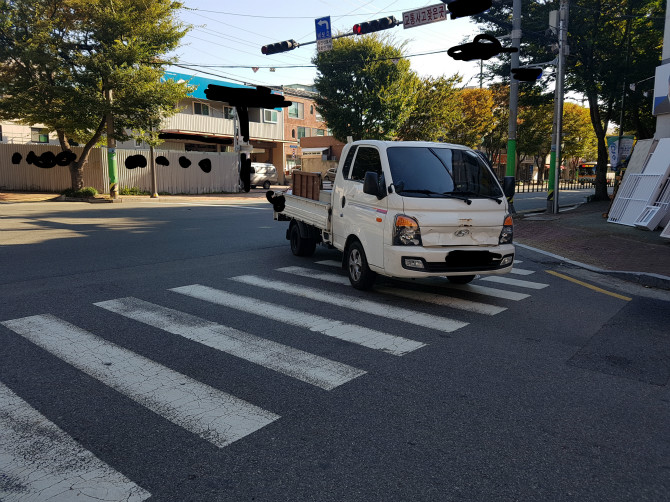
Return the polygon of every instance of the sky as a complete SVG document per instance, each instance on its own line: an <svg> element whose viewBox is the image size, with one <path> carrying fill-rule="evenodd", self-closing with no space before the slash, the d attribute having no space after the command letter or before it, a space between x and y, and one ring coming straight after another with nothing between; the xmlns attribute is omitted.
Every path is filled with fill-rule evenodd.
<svg viewBox="0 0 670 502"><path fill-rule="evenodd" d="M181 21L192 26L192 30L183 38L180 48L174 53L180 66L171 66L169 70L252 85L270 85L275 86L295 84L311 85L316 77L316 70L310 62L316 51L316 44L305 45L288 52L267 55L261 54L261 46L292 39L300 43L316 41L315 19L330 16L333 34L351 32L354 24L392 15L402 21L402 13L442 3L438 0L295 0L288 1L248 0L241 2L206 0L183 0L184 7L179 14ZM405 29L402 25L378 33L391 34L397 43L407 41L406 54L410 56L411 68L422 77L460 74L463 78L463 85L479 85L479 61L466 62L453 60L446 52L450 47L471 41L479 33L478 26L466 18L451 20L447 20Z"/></svg>

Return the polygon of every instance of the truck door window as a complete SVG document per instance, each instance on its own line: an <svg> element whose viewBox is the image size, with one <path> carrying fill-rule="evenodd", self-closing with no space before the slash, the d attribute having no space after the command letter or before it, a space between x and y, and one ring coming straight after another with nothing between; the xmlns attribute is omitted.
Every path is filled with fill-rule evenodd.
<svg viewBox="0 0 670 502"><path fill-rule="evenodd" d="M360 147L358 151L350 177L351 180L356 181L363 182L365 178L365 173L369 171L375 172L381 176L382 172L382 166L378 150L370 147Z"/></svg>
<svg viewBox="0 0 670 502"><path fill-rule="evenodd" d="M349 172L355 155L358 148L358 146L354 146L350 148L342 168L342 174L345 179L349 179Z"/></svg>

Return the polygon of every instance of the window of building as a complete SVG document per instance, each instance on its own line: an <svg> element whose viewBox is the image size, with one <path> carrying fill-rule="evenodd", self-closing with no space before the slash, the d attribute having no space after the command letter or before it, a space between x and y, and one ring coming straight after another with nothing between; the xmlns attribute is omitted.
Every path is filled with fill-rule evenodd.
<svg viewBox="0 0 670 502"><path fill-rule="evenodd" d="M276 110L272 109L264 109L264 122L269 123L277 123L277 121L278 115Z"/></svg>
<svg viewBox="0 0 670 502"><path fill-rule="evenodd" d="M4 141L3 140L2 131L2 127L0 124L0 142Z"/></svg>
<svg viewBox="0 0 670 502"><path fill-rule="evenodd" d="M298 139L305 137L309 136L308 135L309 128L303 127L299 127L297 128L298 132Z"/></svg>
<svg viewBox="0 0 670 502"><path fill-rule="evenodd" d="M250 108L248 109L249 121L251 122L260 123L262 118L262 112L261 114L262 109L258 108Z"/></svg>
<svg viewBox="0 0 670 502"><path fill-rule="evenodd" d="M48 143L49 139L48 135L44 129L40 128L31 128L31 141L39 143Z"/></svg>
<svg viewBox="0 0 670 502"><path fill-rule="evenodd" d="M207 104L196 102L194 102L194 114L199 115L209 116L210 114L209 106Z"/></svg>
<svg viewBox="0 0 670 502"><path fill-rule="evenodd" d="M304 119L304 103L294 102L288 107L288 116L291 118Z"/></svg>
<svg viewBox="0 0 670 502"><path fill-rule="evenodd" d="M315 120L316 120L322 123L323 119L320 113L317 111L315 115Z"/></svg>
<svg viewBox="0 0 670 502"><path fill-rule="evenodd" d="M235 108L233 107L228 106L224 106L223 110L223 114L225 119L229 119L231 120L235 118Z"/></svg>
<svg viewBox="0 0 670 502"><path fill-rule="evenodd" d="M314 114L314 109L313 105L310 105L310 114L314 115L312 114Z"/></svg>
<svg viewBox="0 0 670 502"><path fill-rule="evenodd" d="M296 130L294 129L292 129L292 138L296 138Z"/></svg>
<svg viewBox="0 0 670 502"><path fill-rule="evenodd" d="M325 129L314 129L313 131L313 135L316 136L324 136L325 131L323 130Z"/></svg>
<svg viewBox="0 0 670 502"><path fill-rule="evenodd" d="M141 139L136 139L135 142L136 147L141 147L143 142Z"/></svg>

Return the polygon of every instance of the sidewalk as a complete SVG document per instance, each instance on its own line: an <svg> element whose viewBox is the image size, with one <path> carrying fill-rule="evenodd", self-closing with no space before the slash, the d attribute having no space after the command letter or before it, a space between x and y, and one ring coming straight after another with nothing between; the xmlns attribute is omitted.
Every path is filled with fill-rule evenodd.
<svg viewBox="0 0 670 502"><path fill-rule="evenodd" d="M670 289L670 239L660 238L660 229L653 232L619 224L609 223L604 215L609 211L610 201L600 201L583 204L573 208L562 208L557 215L544 212L519 214L515 215L515 226L514 235L515 243L558 256L594 271L613 275L626 280L657 288Z"/></svg>
<svg viewBox="0 0 670 502"><path fill-rule="evenodd" d="M555 259L594 271L611 275L647 286L670 290L670 239L661 238L659 230L652 232L628 226L610 223L603 216L609 209L610 201L585 203L573 208L562 208L558 214L549 214L545 212L533 212L517 213L514 218L515 224L514 239L516 244L551 255ZM256 189L248 193L188 195L162 195L155 200L147 196L120 196L121 200L149 202L153 203L204 202L209 201L213 203L248 202L266 203L265 190ZM0 192L0 203L34 202L55 200L59 194L42 193ZM276 189L283 189L288 187L272 187Z"/></svg>

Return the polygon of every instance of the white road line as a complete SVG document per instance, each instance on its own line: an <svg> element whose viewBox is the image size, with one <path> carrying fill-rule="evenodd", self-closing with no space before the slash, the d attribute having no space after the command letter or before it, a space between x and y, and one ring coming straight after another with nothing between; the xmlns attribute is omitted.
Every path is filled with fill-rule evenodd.
<svg viewBox="0 0 670 502"><path fill-rule="evenodd" d="M0 500L7 502L44 501L67 501L74 500L88 502L141 502L152 495L96 457L0 382Z"/></svg>
<svg viewBox="0 0 670 502"><path fill-rule="evenodd" d="M516 260L516 258L513 262L515 265L520 263L524 263L523 262L522 260Z"/></svg>
<svg viewBox="0 0 670 502"><path fill-rule="evenodd" d="M393 319L442 331L449 332L459 329L467 325L466 323L439 316L419 312L382 303L333 292L325 292L319 289L301 286L280 281L270 280L256 276L247 275L232 278L233 280L258 287L264 288L339 306L349 309Z"/></svg>
<svg viewBox="0 0 670 502"><path fill-rule="evenodd" d="M535 271L525 269L513 268L510 272L511 274L522 275L530 275L535 273Z"/></svg>
<svg viewBox="0 0 670 502"><path fill-rule="evenodd" d="M513 279L505 277L497 276L487 276L480 279L483 280L496 283L509 285L526 288L533 289L542 289L547 287L550 285L541 283Z"/></svg>
<svg viewBox="0 0 670 502"><path fill-rule="evenodd" d="M486 315L494 315L506 310L506 308L488 304L446 296L439 294L435 294L419 291L385 287L375 287L376 291L413 300L421 301Z"/></svg>
<svg viewBox="0 0 670 502"><path fill-rule="evenodd" d="M289 267L285 267L276 269L278 271L308 278L316 279L338 284L346 285L350 285L349 279L345 276L321 272L311 269L302 267L293 266Z"/></svg>
<svg viewBox="0 0 670 502"><path fill-rule="evenodd" d="M172 289L172 291L213 303L301 327L333 337L373 349L381 350L394 355L400 356L424 346L424 343L419 342L377 331L356 325L349 324L252 298L233 294L220 290L196 284Z"/></svg>
<svg viewBox="0 0 670 502"><path fill-rule="evenodd" d="M192 315L130 297L96 303L95 305L124 316L186 338L278 372L324 389L330 390L366 373L365 371L306 352L232 328L214 323Z"/></svg>
<svg viewBox="0 0 670 502"><path fill-rule="evenodd" d="M222 448L276 420L279 416L172 370L94 335L54 316L47 314L6 321L2 324L75 367L151 410L157 414Z"/></svg>
<svg viewBox="0 0 670 502"><path fill-rule="evenodd" d="M497 298L515 301L519 301L529 297L531 295L511 291L501 290L484 286L469 284L462 285L456 284L443 284L446 288L469 292L475 294L487 296L491 296Z"/></svg>

